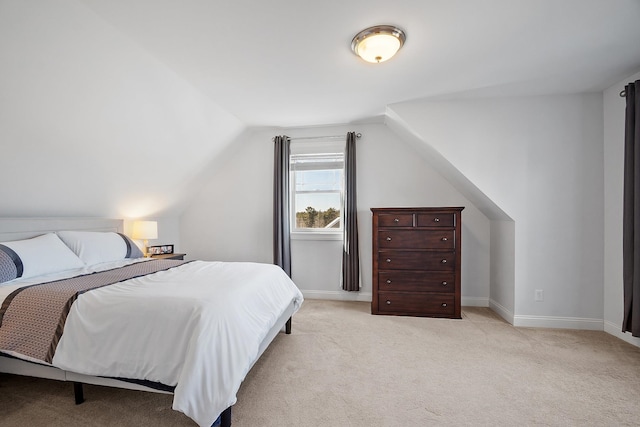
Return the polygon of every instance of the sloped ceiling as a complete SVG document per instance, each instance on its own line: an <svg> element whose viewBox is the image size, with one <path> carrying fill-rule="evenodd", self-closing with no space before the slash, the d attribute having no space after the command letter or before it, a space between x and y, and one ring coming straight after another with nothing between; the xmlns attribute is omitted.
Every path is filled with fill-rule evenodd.
<svg viewBox="0 0 640 427"><path fill-rule="evenodd" d="M422 98L599 91L640 68L640 25L640 2L633 0L485 0L413 0L392 2L375 0L274 1L149 0L0 0L0 145L0 216L78 215L131 217L179 214L216 158L234 143L245 129L256 126L306 126L354 122L384 114L386 105ZM399 25L408 33L407 44L394 60L378 65L367 64L354 56L349 47L353 35L367 26L384 23Z"/></svg>
<svg viewBox="0 0 640 427"><path fill-rule="evenodd" d="M245 128L240 120L214 102L161 62L81 4L74 1L54 0L23 2L19 1L0 1L0 180L0 216L108 216L130 218L159 215L175 215L197 186L198 177L207 166Z"/></svg>
<svg viewBox="0 0 640 427"><path fill-rule="evenodd" d="M205 0L80 0L200 90L250 126L301 126L343 123L383 114L385 105L415 99L480 90L504 94L517 91L521 94L565 93L599 91L637 70L640 65L640 25L640 3L636 0L482 0L331 0L315 1L281 0L262 1L250 0L219 1ZM353 36L362 29L377 24L396 24L407 32L407 43L396 58L380 65L368 64L353 55L349 47Z"/></svg>

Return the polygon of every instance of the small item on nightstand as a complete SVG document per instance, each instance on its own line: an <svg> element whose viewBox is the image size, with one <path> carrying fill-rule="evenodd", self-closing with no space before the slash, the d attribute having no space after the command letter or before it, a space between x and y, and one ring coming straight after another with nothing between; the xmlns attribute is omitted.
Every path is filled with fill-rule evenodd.
<svg viewBox="0 0 640 427"><path fill-rule="evenodd" d="M147 248L147 252L152 255L169 254L173 254L174 252L174 245L172 244L167 244L169 245L165 245L151 246Z"/></svg>

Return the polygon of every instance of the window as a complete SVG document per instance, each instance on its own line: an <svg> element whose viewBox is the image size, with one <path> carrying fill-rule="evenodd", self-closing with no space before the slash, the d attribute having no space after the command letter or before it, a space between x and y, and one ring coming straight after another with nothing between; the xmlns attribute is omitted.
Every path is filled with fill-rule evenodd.
<svg viewBox="0 0 640 427"><path fill-rule="evenodd" d="M344 176L344 143L326 142L320 143L300 142L291 144L290 166L290 184L292 195L291 200L292 232L309 233L338 234L342 232L342 223Z"/></svg>

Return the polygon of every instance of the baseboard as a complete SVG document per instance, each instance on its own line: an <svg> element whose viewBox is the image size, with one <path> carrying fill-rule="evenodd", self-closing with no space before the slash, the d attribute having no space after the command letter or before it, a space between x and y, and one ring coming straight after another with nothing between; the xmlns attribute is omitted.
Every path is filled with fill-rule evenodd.
<svg viewBox="0 0 640 427"><path fill-rule="evenodd" d="M517 327L528 327L570 329L605 331L630 343L640 347L640 338L633 337L629 334L625 334L621 332L619 326L606 322L601 319L545 316L538 316L516 315L494 300L488 298L478 297L462 297L462 306L489 307L508 322ZM310 290L302 290L304 297L310 299L316 299L371 302L372 294L367 292L326 291Z"/></svg>
<svg viewBox="0 0 640 427"><path fill-rule="evenodd" d="M489 307L489 298L481 297L464 297L464 295L461 299L461 303L462 307L468 306L471 307Z"/></svg>
<svg viewBox="0 0 640 427"><path fill-rule="evenodd" d="M513 325L514 323L514 314L506 308L494 300L489 299L489 307L500 316L509 323Z"/></svg>
<svg viewBox="0 0 640 427"><path fill-rule="evenodd" d="M305 290L301 290L304 298L313 299L335 300L342 301L358 301L371 302L372 298L372 294L369 292L359 292L335 291L306 290Z"/></svg>
<svg viewBox="0 0 640 427"><path fill-rule="evenodd" d="M604 321L604 331L624 341L637 347L640 347L640 338L634 337L629 333L622 332L620 324L615 324L608 321Z"/></svg>
<svg viewBox="0 0 640 427"><path fill-rule="evenodd" d="M312 299L340 300L353 301L360 301L371 302L372 298L372 294L367 292L326 291L312 290L301 290L305 298ZM489 307L489 299L481 297L462 297L461 304L462 306L483 307Z"/></svg>
<svg viewBox="0 0 640 427"><path fill-rule="evenodd" d="M548 328L567 329L592 330L603 331L604 329L603 319L563 317L522 315L515 315L509 310L494 300L489 300L489 307L512 325L518 327L527 327Z"/></svg>
<svg viewBox="0 0 640 427"><path fill-rule="evenodd" d="M546 328L569 329L589 330L604 331L604 323L603 319L582 318L543 316L519 315L515 315L513 325L517 327L531 327Z"/></svg>

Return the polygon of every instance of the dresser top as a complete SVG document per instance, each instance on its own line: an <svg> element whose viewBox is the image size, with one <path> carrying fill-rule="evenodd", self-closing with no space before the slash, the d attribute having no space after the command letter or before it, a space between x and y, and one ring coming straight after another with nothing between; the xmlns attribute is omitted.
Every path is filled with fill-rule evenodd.
<svg viewBox="0 0 640 427"><path fill-rule="evenodd" d="M371 208L372 213L398 213L403 212L407 213L418 212L460 212L466 207L386 207L382 208Z"/></svg>

